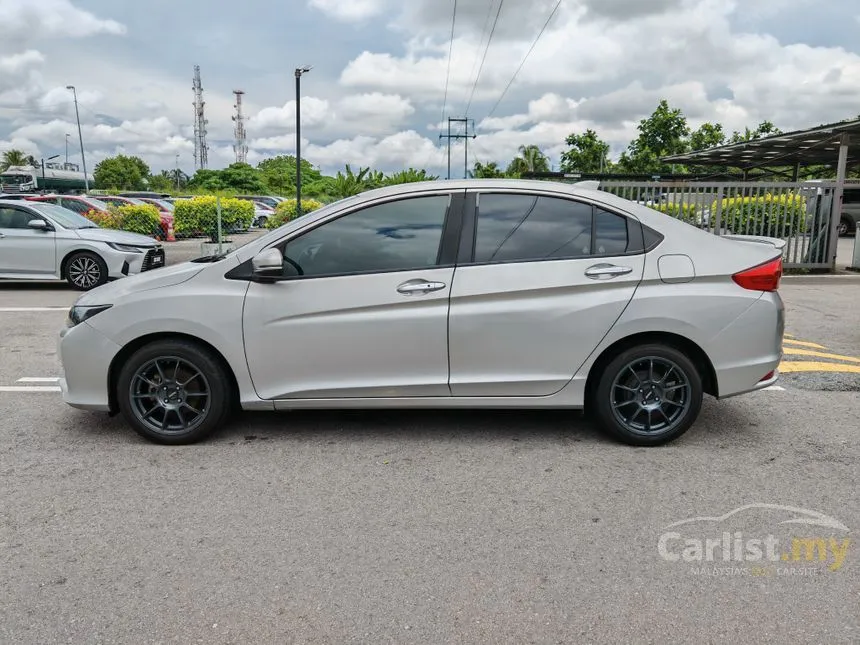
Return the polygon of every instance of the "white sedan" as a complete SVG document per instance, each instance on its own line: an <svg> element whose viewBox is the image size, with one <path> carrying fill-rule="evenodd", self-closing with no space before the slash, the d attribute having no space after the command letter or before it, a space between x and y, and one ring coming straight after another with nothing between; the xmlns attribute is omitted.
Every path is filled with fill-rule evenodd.
<svg viewBox="0 0 860 645"><path fill-rule="evenodd" d="M125 277L163 266L165 258L163 247L153 239L139 234L100 228L95 223L68 209L49 203L18 200L0 200L0 279L29 280L67 280L72 287L81 290L89 290L102 285L110 280Z"/></svg>

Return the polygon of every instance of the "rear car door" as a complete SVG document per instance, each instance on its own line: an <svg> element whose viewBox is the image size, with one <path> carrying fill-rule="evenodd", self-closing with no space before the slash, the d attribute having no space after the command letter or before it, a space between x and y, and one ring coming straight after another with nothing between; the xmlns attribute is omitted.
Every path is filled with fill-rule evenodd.
<svg viewBox="0 0 860 645"><path fill-rule="evenodd" d="M56 244L54 231L33 229L28 226L29 221L45 218L24 208L0 205L0 273L11 274L43 274L47 277L56 273Z"/></svg>
<svg viewBox="0 0 860 645"><path fill-rule="evenodd" d="M447 318L464 191L443 191L432 194L396 198L362 207L298 233L277 245L284 255L284 277L272 283L251 282L246 296L243 318L246 357L256 391L262 399L380 398L449 396Z"/></svg>
<svg viewBox="0 0 860 645"><path fill-rule="evenodd" d="M453 396L541 396L553 394L564 387L620 316L633 295L644 273L643 229L638 220L571 198L524 192L470 192L464 217L463 237L452 290L449 323L450 388Z"/></svg>

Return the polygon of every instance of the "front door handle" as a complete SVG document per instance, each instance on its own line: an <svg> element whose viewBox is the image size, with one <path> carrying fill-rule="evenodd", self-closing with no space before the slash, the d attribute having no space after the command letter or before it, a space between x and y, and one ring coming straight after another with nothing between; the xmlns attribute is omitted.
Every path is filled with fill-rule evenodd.
<svg viewBox="0 0 860 645"><path fill-rule="evenodd" d="M609 279L623 275L629 274L633 271L632 267L618 266L604 263L591 266L585 271L585 275L591 279L602 280Z"/></svg>
<svg viewBox="0 0 860 645"><path fill-rule="evenodd" d="M447 285L442 282L429 281L422 279L415 279L403 283L398 286L397 291L402 294L407 295L417 295L424 294L444 289Z"/></svg>
<svg viewBox="0 0 860 645"><path fill-rule="evenodd" d="M5 234L1 233L0 234L0 239L5 238Z"/></svg>

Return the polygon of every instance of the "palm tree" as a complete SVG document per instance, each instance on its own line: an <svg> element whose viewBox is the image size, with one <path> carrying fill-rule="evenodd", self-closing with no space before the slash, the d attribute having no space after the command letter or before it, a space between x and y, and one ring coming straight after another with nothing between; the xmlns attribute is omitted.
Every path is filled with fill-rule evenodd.
<svg viewBox="0 0 860 645"><path fill-rule="evenodd" d="M425 169L417 170L413 168L409 168L389 175L384 180L384 185L392 185L436 180L439 176L429 175Z"/></svg>
<svg viewBox="0 0 860 645"><path fill-rule="evenodd" d="M470 175L474 178L501 178L505 176L505 173L498 166L497 162L489 162L485 164L480 162L476 162Z"/></svg>
<svg viewBox="0 0 860 645"><path fill-rule="evenodd" d="M527 172L531 173L538 172L549 172L550 168L548 159L537 145L521 145L519 148L520 155L513 159L507 170L508 174L519 176Z"/></svg>
<svg viewBox="0 0 860 645"><path fill-rule="evenodd" d="M12 166L18 166L35 165L35 159L31 156L27 156L23 151L15 149L11 149L3 153L2 158L2 162L0 162L0 167L5 170Z"/></svg>

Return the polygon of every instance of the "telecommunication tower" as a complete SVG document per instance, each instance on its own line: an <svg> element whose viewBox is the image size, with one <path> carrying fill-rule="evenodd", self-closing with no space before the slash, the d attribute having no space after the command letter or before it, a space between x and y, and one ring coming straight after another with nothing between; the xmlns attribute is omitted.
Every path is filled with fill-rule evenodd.
<svg viewBox="0 0 860 645"><path fill-rule="evenodd" d="M194 150L195 170L208 168L208 146L206 142L207 126L208 122L205 117L204 112L205 103L203 99L203 91L200 73L200 66L195 64L194 69L193 89L194 93Z"/></svg>
<svg viewBox="0 0 860 645"><path fill-rule="evenodd" d="M242 106L242 97L245 91L239 90L234 90L234 94L236 99L235 105L236 113L232 118L235 123L234 131L235 141L234 146L235 158L237 163L247 163L248 145L247 147L243 113Z"/></svg>

